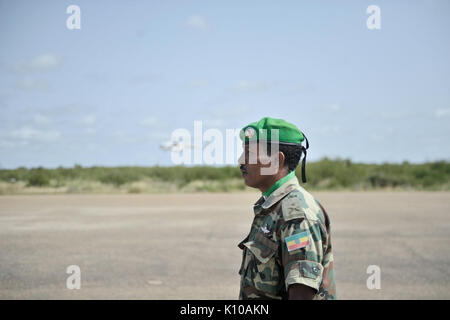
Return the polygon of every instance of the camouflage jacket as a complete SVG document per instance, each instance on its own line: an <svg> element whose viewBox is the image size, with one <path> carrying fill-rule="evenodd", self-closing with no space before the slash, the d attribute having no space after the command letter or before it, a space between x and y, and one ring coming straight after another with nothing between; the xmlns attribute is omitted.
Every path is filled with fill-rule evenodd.
<svg viewBox="0 0 450 320"><path fill-rule="evenodd" d="M249 235L237 246L243 250L242 262L239 272L241 279L239 299L288 299L287 286L296 283L306 285L316 290L315 299L336 299L336 290L333 267L333 258L330 234L330 223L327 213L315 198L299 185L297 178L293 177L282 185L266 198L262 196L254 205L254 218Z"/></svg>

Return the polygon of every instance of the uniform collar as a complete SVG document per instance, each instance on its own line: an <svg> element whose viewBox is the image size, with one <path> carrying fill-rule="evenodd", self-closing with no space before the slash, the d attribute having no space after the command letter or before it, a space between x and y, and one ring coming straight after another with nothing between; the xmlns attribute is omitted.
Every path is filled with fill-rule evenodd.
<svg viewBox="0 0 450 320"><path fill-rule="evenodd" d="M268 197L277 189L282 185L293 177L295 176L295 171L292 171L274 183L269 189L262 193L263 196Z"/></svg>
<svg viewBox="0 0 450 320"><path fill-rule="evenodd" d="M297 178L294 174L294 176L286 181L274 191L267 197L262 195L255 204L253 208L255 215L259 214L261 211L270 207L276 203L293 190L299 188L299 183Z"/></svg>

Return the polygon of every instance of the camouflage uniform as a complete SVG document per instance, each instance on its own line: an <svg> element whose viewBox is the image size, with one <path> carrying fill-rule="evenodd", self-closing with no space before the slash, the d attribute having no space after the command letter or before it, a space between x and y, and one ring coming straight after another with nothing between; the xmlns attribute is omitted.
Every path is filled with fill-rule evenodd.
<svg viewBox="0 0 450 320"><path fill-rule="evenodd" d="M241 280L239 299L288 299L287 289L289 285L297 283L306 285L317 290L314 299L336 299L336 290L333 267L333 258L330 234L330 224L328 216L324 209L314 197L299 185L297 178L295 176L283 184L266 198L262 196L254 205L254 218L249 235L237 246L243 250L242 263L239 272ZM290 236L307 231L308 243L302 248L289 251L285 239Z"/></svg>

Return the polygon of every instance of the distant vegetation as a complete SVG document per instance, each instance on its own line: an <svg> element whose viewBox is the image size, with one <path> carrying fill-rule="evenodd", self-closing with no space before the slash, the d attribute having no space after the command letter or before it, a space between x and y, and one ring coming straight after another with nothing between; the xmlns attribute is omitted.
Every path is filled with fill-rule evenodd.
<svg viewBox="0 0 450 320"><path fill-rule="evenodd" d="M174 192L196 192L200 191L215 192L223 192L245 190L250 190L244 185L238 167L217 167L204 166L188 167L179 166L169 167L82 167L77 165L72 168L66 168L60 167L56 169L35 168L31 169L21 168L10 170L0 170L0 194L53 193L141 193ZM446 191L450 191L450 163L445 161L420 164L367 164L353 163L349 160L331 160L325 159L307 164L307 182L304 187L311 190L371 190L382 189ZM301 174L299 165L296 173L300 180Z"/></svg>

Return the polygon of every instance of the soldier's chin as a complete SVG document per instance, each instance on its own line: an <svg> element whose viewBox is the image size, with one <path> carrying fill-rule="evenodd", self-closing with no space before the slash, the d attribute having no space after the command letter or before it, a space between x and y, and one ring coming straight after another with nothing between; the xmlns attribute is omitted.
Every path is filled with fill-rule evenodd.
<svg viewBox="0 0 450 320"><path fill-rule="evenodd" d="M244 183L248 186L254 188L256 188L255 184L248 176L248 174L244 175L243 174Z"/></svg>

